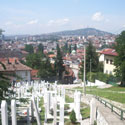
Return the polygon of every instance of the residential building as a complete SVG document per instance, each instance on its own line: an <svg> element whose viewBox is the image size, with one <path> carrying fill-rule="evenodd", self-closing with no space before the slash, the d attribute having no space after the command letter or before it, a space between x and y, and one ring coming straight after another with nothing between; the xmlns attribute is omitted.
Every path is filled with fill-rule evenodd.
<svg viewBox="0 0 125 125"><path fill-rule="evenodd" d="M107 49L103 50L102 52L100 52L103 56L104 54L104 73L109 74L115 75L114 74L114 68L115 70L114 61L114 57L118 55L114 49Z"/></svg>
<svg viewBox="0 0 125 125"><path fill-rule="evenodd" d="M6 73L10 75L11 77L11 81L15 81L19 80L24 81L31 81L31 70L33 70L29 67L21 63L20 62L18 59L19 58L2 58L1 57L0 62L2 62L6 68L4 70L4 68L0 63L0 72Z"/></svg>

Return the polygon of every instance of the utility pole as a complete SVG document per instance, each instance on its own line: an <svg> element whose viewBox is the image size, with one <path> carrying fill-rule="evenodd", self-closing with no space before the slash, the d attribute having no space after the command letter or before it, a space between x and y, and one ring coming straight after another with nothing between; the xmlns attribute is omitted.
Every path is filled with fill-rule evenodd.
<svg viewBox="0 0 125 125"><path fill-rule="evenodd" d="M84 44L84 77L83 75L84 79L83 77L84 83L84 95L86 95L86 46Z"/></svg>
<svg viewBox="0 0 125 125"><path fill-rule="evenodd" d="M90 88L91 86L91 58L90 60Z"/></svg>

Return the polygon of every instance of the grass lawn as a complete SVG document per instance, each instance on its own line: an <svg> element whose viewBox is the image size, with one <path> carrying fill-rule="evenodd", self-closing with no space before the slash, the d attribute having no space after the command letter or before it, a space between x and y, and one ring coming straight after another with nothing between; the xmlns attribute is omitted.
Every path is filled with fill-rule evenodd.
<svg viewBox="0 0 125 125"><path fill-rule="evenodd" d="M103 89L100 89L96 87L86 87L86 93L89 94L90 94L102 97L109 99L113 101L120 102L121 103L125 103L125 92L124 94L125 90L125 87L115 86L112 87ZM82 93L83 91L83 87L77 87L73 89L77 89L81 91Z"/></svg>
<svg viewBox="0 0 125 125"><path fill-rule="evenodd" d="M82 117L82 119L85 119L90 117L90 107L86 107L88 108L83 108L80 110Z"/></svg>
<svg viewBox="0 0 125 125"><path fill-rule="evenodd" d="M70 97L67 95L66 94L65 99L66 103L73 103L74 101L74 99Z"/></svg>

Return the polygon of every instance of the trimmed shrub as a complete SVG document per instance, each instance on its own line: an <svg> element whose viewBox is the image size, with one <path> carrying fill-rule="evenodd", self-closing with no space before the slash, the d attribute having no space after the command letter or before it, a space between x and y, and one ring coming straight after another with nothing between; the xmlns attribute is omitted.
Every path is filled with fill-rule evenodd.
<svg viewBox="0 0 125 125"><path fill-rule="evenodd" d="M70 114L70 119L72 123L75 123L76 121L76 115L73 109L72 112Z"/></svg>

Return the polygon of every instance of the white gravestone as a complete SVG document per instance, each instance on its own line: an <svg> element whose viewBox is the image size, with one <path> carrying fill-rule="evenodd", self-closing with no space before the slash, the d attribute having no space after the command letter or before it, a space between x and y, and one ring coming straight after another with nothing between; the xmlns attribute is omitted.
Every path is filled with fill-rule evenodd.
<svg viewBox="0 0 125 125"><path fill-rule="evenodd" d="M12 121L12 125L17 125L16 114L16 101L15 100L11 100L11 111L12 115L11 113Z"/></svg>
<svg viewBox="0 0 125 125"><path fill-rule="evenodd" d="M82 120L82 117L80 113L80 106L81 98L81 94L82 93L78 92L76 94L76 106L75 104L76 108L75 106L76 110L76 117L78 121Z"/></svg>
<svg viewBox="0 0 125 125"><path fill-rule="evenodd" d="M60 121L59 125L64 125L64 99L62 98L60 98Z"/></svg>
<svg viewBox="0 0 125 125"><path fill-rule="evenodd" d="M54 125L56 125L57 121L56 122L57 114L57 102L56 98L52 99L54 100L53 107L54 119Z"/></svg>
<svg viewBox="0 0 125 125"><path fill-rule="evenodd" d="M34 97L32 97L33 103L33 104L35 111L37 123L37 125L41 125L40 118L37 106L36 105Z"/></svg>
<svg viewBox="0 0 125 125"><path fill-rule="evenodd" d="M96 103L95 98L92 98L92 99L90 103L90 125L94 125L94 121L96 120Z"/></svg>
<svg viewBox="0 0 125 125"><path fill-rule="evenodd" d="M2 121L2 125L8 125L8 119L7 108L7 104L5 100L3 100L1 104L1 115Z"/></svg>

